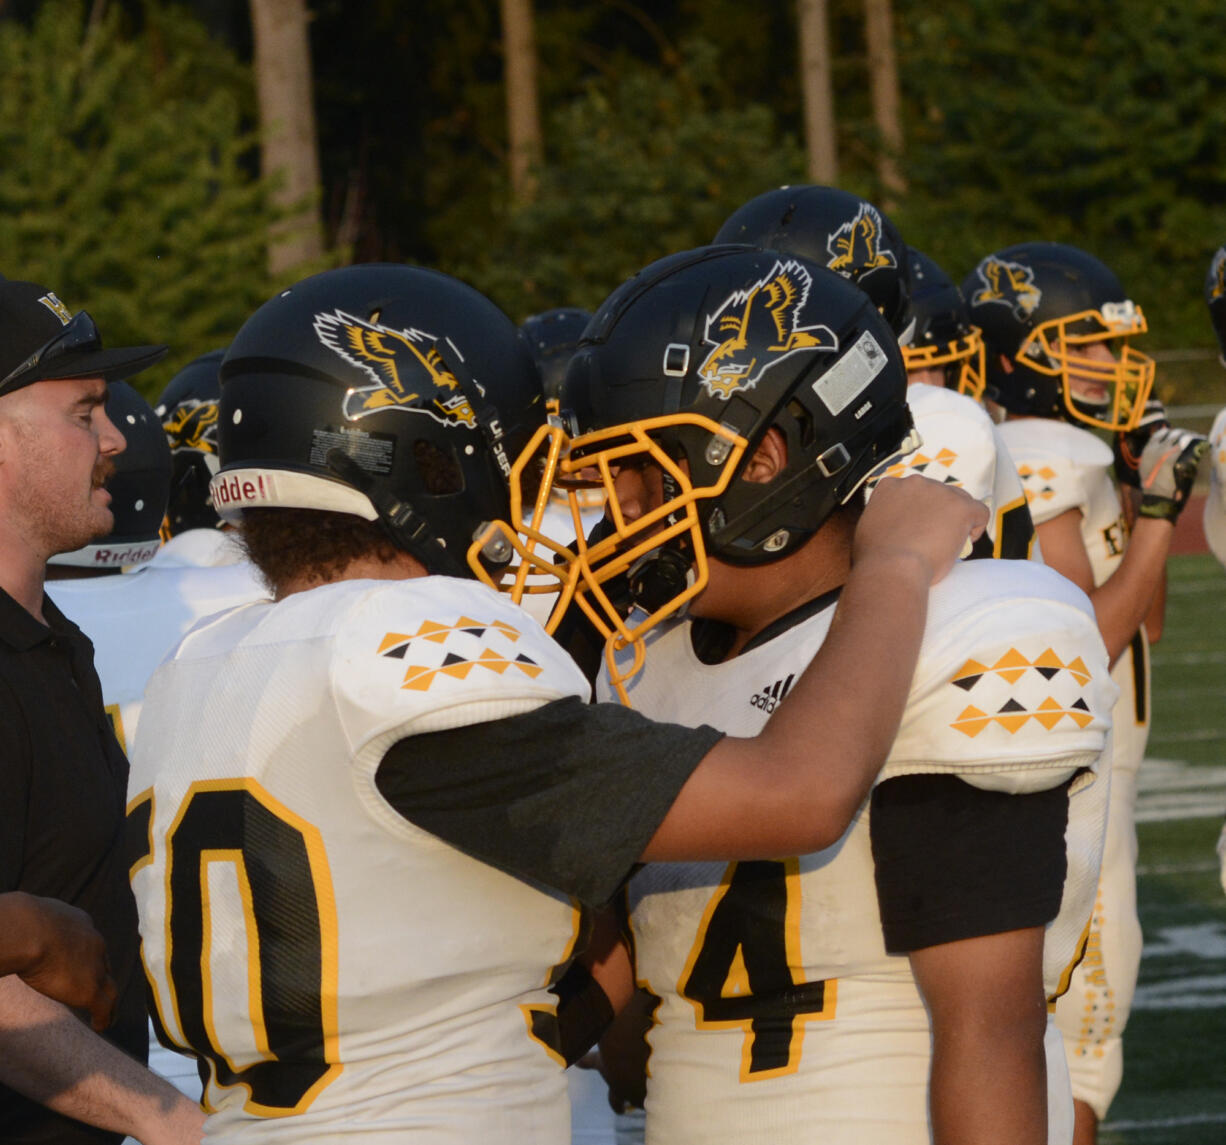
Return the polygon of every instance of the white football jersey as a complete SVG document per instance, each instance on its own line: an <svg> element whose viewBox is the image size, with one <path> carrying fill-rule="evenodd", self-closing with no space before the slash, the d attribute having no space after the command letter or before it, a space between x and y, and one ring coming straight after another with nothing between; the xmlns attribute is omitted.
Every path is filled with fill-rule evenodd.
<svg viewBox="0 0 1226 1145"><path fill-rule="evenodd" d="M648 1141L667 1145L767 1140L782 1145L918 1145L928 1142L927 1085L930 1057L928 1018L906 957L886 954L877 903L866 803L839 843L819 853L767 862L650 864L634 877L629 890L638 979L661 1000L649 1038ZM927 628L903 724L882 776L940 772L995 790L1035 792L1099 764L1115 692L1086 596L1060 576L1032 562L976 561L956 567L931 593ZM693 725L706 722L735 735L755 735L821 646L834 613L827 609L726 663L704 664L693 651L687 622L650 634L645 668L629 687L632 704L652 717ZM1095 894L1106 782L1087 773L1075 782L1070 802L1069 865L1061 914L1048 928L1044 979L1054 994L1076 954Z"/></svg>
<svg viewBox="0 0 1226 1145"><path fill-rule="evenodd" d="M995 424L982 406L971 397L946 388L917 383L908 385L907 400L922 442L920 448L889 469L888 476L904 476L914 473L957 486L988 506L992 516L985 537L992 550L983 554L1008 559L1040 559L1017 470Z"/></svg>
<svg viewBox="0 0 1226 1145"><path fill-rule="evenodd" d="M1112 449L1090 431L1054 419L1024 418L1005 421L999 428L1019 469L1036 527L1070 509L1079 510L1081 534L1091 565L1095 585L1102 585L1119 565L1128 542L1129 530L1114 479ZM1114 664L1112 675L1121 692L1113 717L1113 771L1136 770L1144 757L1149 732L1151 692L1149 644L1143 626Z"/></svg>
<svg viewBox="0 0 1226 1145"><path fill-rule="evenodd" d="M556 999L544 989L578 942L579 912L571 900L470 858L403 819L379 793L374 775L388 747L406 736L511 716L565 696L588 697L588 685L571 661L520 608L473 582L433 577L401 581L346 581L239 608L197 626L153 676L132 759L129 816L133 836L148 843L132 867L146 962L160 1018L172 1038L207 1060L207 1138L239 1143L354 1140L369 1143L563 1145L570 1137L565 1077L548 1035Z"/></svg>
<svg viewBox="0 0 1226 1145"><path fill-rule="evenodd" d="M103 577L48 581L46 589L58 607L94 642L95 662L107 708L122 746L129 750L134 740L144 689L155 668L197 621L214 613L255 600L266 599L269 593L231 536L219 530L198 529L182 533L165 544L150 562L129 572Z"/></svg>
<svg viewBox="0 0 1226 1145"><path fill-rule="evenodd" d="M1203 528L1210 550L1222 565L1226 568L1226 408L1218 413L1210 432L1211 451L1208 458L1209 478L1209 492L1204 504L1203 517Z"/></svg>

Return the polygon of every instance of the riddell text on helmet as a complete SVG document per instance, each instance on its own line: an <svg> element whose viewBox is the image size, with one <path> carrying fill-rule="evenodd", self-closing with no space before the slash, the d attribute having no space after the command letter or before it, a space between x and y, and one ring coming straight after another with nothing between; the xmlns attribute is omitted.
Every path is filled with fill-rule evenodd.
<svg viewBox="0 0 1226 1145"><path fill-rule="evenodd" d="M121 548L97 547L92 551L92 561L95 566L106 567L118 567L145 563L153 558L160 546L160 539L149 542L140 543Z"/></svg>
<svg viewBox="0 0 1226 1145"><path fill-rule="evenodd" d="M210 490L214 506L220 508L231 506L266 504L270 500L271 491L264 475L260 474L253 477L226 476L220 475L213 480L210 486Z"/></svg>

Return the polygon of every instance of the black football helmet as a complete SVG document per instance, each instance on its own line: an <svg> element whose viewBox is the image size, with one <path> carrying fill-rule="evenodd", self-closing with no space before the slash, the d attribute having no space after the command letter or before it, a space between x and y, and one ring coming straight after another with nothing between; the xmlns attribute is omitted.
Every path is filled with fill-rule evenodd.
<svg viewBox="0 0 1226 1145"><path fill-rule="evenodd" d="M1115 274L1098 259L1077 248L1057 243L1031 242L1010 247L985 257L961 285L973 321L982 331L986 349L986 396L1010 412L1043 417L1062 417L1072 422L1115 431L1131 431L1141 418L1154 378L1154 360L1130 346L1130 338L1148 330L1141 308L1128 298ZM1101 344L1111 350L1111 360L1086 354L1085 348ZM1087 386L1101 391L1102 397L1087 395Z"/></svg>
<svg viewBox="0 0 1226 1145"><path fill-rule="evenodd" d="M508 517L511 461L545 417L539 377L523 335L502 311L467 284L430 269L392 264L365 264L327 271L308 278L266 302L242 327L222 362L219 434L220 469L211 486L214 505L224 520L256 507L293 507L335 511L381 522L394 542L434 573L467 577L469 550L487 522ZM481 555L495 565L509 560L512 550L497 539Z"/></svg>
<svg viewBox="0 0 1226 1145"><path fill-rule="evenodd" d="M1205 297L1213 327L1220 347L1222 362L1226 366L1226 245L1222 245L1214 254L1205 280Z"/></svg>
<svg viewBox="0 0 1226 1145"><path fill-rule="evenodd" d="M114 458L114 472L105 485L110 494L114 525L107 536L73 552L50 557L51 564L114 570L144 564L153 558L161 544L161 531L171 480L171 455L160 421L144 398L130 384L113 380L108 386L106 414L125 437L126 448Z"/></svg>
<svg viewBox="0 0 1226 1145"><path fill-rule="evenodd" d="M984 345L980 331L970 322L965 301L958 286L933 259L911 247L908 253L908 284L911 315L915 323L910 342L901 348L908 371L940 369L943 373L946 386L977 399L982 397L984 389Z"/></svg>
<svg viewBox="0 0 1226 1145"><path fill-rule="evenodd" d="M779 187L759 195L738 208L724 223L713 240L717 243L743 243L800 255L849 279L868 293L900 341L908 341L911 321L908 311L907 280L907 247L895 226L881 210L856 194L830 186L800 185Z"/></svg>
<svg viewBox="0 0 1226 1145"><path fill-rule="evenodd" d="M548 310L531 316L522 323L521 327L539 369L546 401L557 402L569 361L591 316L590 312L573 306Z"/></svg>
<svg viewBox="0 0 1226 1145"><path fill-rule="evenodd" d="M906 376L896 339L867 296L837 274L794 254L724 245L675 254L654 263L613 293L597 311L569 368L562 396L562 417L577 429L559 469L563 479L599 481L610 496L605 536L578 542L581 574L574 598L610 640L609 647L640 643L646 631L697 595L707 583L707 555L731 564L754 565L780 560L798 548L879 469L917 445L906 399ZM665 504L632 522L623 518L612 488L620 466L653 462L663 474ZM781 430L787 445L786 469L767 485L739 480L745 466L771 426ZM630 575L630 594L647 616L628 627L601 588L625 572Z"/></svg>
<svg viewBox="0 0 1226 1145"><path fill-rule="evenodd" d="M226 350L218 349L204 354L190 362L171 379L154 407L168 439L173 461L171 492L164 531L167 537L195 528L216 528L222 523L213 508L208 486L218 467L217 444L218 407L220 392L218 372Z"/></svg>

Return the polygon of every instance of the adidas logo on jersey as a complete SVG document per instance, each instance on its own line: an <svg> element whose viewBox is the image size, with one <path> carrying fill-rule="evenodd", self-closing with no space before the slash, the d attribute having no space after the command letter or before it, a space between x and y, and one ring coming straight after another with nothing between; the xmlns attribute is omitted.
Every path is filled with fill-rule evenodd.
<svg viewBox="0 0 1226 1145"><path fill-rule="evenodd" d="M776 681L766 686L752 697L750 701L751 705L768 713L772 713L788 694L795 678L794 674L789 674L785 679Z"/></svg>

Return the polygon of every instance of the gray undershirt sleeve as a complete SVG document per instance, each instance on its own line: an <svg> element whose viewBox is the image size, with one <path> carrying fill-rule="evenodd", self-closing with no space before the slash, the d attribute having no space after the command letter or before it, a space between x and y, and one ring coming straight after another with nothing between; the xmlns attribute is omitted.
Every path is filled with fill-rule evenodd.
<svg viewBox="0 0 1226 1145"><path fill-rule="evenodd" d="M723 734L707 726L695 729L655 722L618 704L586 704L574 697L551 702L529 713L496 721L408 737L391 746L378 767L375 786L400 815L459 849L512 874L546 884L595 907L606 902L627 877L695 767Z"/></svg>

